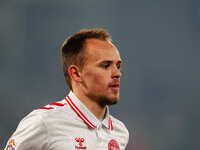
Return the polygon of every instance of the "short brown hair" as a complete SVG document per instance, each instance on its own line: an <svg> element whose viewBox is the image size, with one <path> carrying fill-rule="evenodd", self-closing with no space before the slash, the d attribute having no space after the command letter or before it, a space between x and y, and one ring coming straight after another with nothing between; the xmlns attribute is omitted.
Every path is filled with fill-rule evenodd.
<svg viewBox="0 0 200 150"><path fill-rule="evenodd" d="M111 37L108 32L104 29L83 29L81 31L71 35L65 40L62 46L62 60L64 76L67 83L70 89L72 90L71 80L69 75L68 72L68 67L73 64L78 66L82 68L84 64L85 58L84 60L83 49L85 40L93 38L108 41L106 40L111 41Z"/></svg>

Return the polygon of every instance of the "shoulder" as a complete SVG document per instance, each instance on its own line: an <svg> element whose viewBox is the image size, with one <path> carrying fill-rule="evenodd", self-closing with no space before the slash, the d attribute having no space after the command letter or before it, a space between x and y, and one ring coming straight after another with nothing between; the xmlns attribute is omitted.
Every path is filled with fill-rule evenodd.
<svg viewBox="0 0 200 150"><path fill-rule="evenodd" d="M47 148L48 150L48 142L50 138L49 134L50 130L49 124L53 124L58 121L55 119L60 118L57 116L64 116L64 110L65 102L62 100L45 106L38 109L34 110L27 115L22 119L17 127L17 128L10 138L10 139L7 144L7 149L14 141L16 144L16 150L18 149L22 150L29 149L42 149Z"/></svg>
<svg viewBox="0 0 200 150"><path fill-rule="evenodd" d="M31 119L36 120L35 123L38 124L42 124L48 128L47 124L54 122L55 124L55 121L59 119L59 118L62 119L62 117L66 115L67 112L68 114L69 109L65 108L68 106L66 106L66 102L65 100L61 100L61 101L54 102L47 105L34 110L23 119L22 122L24 119L33 118Z"/></svg>
<svg viewBox="0 0 200 150"><path fill-rule="evenodd" d="M27 116L22 119L17 127L17 128L10 138L7 144L6 149L6 150L10 148L9 147L17 150L20 149L20 150L33 149L42 149L42 147L46 147L48 142L47 141L47 131L42 118L41 115L40 115L34 111L30 113Z"/></svg>
<svg viewBox="0 0 200 150"><path fill-rule="evenodd" d="M113 131L112 133L114 137L116 137L120 142L122 147L124 147L124 150L127 145L129 140L129 132L127 128L123 122L116 118L112 116L110 116L112 121Z"/></svg>
<svg viewBox="0 0 200 150"><path fill-rule="evenodd" d="M60 113L61 115L63 107L66 105L66 102L63 100L60 101L54 102L45 106L39 108L34 110L27 115L21 120L20 124L28 120L32 122L33 123L37 124L41 124L45 122L45 120L47 120L51 118L51 115L57 115L57 113Z"/></svg>
<svg viewBox="0 0 200 150"><path fill-rule="evenodd" d="M110 116L112 120L113 128L116 132L128 140L129 138L129 132L127 128L123 122L116 118L112 116Z"/></svg>
<svg viewBox="0 0 200 150"><path fill-rule="evenodd" d="M41 117L45 118L45 120L49 119L55 115L62 114L64 109L65 111L66 109L66 101L64 100L60 100L62 101L57 101L49 104L45 106L39 108L33 111L32 113L36 115L40 115Z"/></svg>
<svg viewBox="0 0 200 150"><path fill-rule="evenodd" d="M43 120L41 114L34 110L35 111L33 111L23 118L20 122L17 129L20 127L20 128L24 128L27 129L29 127L37 125L43 125Z"/></svg>
<svg viewBox="0 0 200 150"><path fill-rule="evenodd" d="M67 102L66 102L64 98L63 100L54 102L42 107L41 107L38 109L36 110L53 110L61 108L66 105Z"/></svg>

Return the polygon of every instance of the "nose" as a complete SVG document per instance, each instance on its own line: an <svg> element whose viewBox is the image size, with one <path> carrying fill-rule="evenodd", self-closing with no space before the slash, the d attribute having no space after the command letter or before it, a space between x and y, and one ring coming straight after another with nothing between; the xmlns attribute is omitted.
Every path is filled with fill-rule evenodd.
<svg viewBox="0 0 200 150"><path fill-rule="evenodd" d="M120 72L120 68L119 70L116 66L113 70L112 74L112 78L119 79L120 79L120 78L122 75L121 70Z"/></svg>

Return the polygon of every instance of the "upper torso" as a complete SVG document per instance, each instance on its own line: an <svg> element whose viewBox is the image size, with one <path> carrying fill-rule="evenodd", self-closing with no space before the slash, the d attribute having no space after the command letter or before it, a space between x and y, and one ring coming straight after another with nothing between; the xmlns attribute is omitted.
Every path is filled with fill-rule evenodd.
<svg viewBox="0 0 200 150"><path fill-rule="evenodd" d="M10 139L15 142L15 146L13 146L16 150L80 150L125 150L128 141L129 135L128 131L122 122L118 120L110 115L107 108L107 113L103 121L99 121L77 98L71 91L70 94L63 100L46 106L32 112L21 121L18 127ZM7 147L8 148L4 150L9 150L9 143L12 149L12 144L8 142Z"/></svg>

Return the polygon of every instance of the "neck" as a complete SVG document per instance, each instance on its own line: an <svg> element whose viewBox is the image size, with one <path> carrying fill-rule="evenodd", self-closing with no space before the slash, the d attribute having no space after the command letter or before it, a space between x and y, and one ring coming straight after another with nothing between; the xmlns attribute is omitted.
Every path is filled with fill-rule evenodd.
<svg viewBox="0 0 200 150"><path fill-rule="evenodd" d="M85 95L81 93L76 90L73 90L73 92L84 105L95 115L97 119L102 120L104 118L106 111L106 106L102 106L99 104L98 103L96 100L91 99Z"/></svg>

